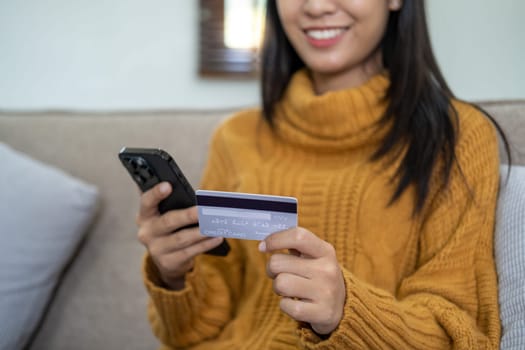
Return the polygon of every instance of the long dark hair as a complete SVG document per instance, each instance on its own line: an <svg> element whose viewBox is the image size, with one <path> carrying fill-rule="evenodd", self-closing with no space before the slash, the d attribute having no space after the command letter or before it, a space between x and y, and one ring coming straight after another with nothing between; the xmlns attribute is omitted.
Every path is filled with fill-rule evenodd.
<svg viewBox="0 0 525 350"><path fill-rule="evenodd" d="M390 74L390 84L385 97L389 103L381 122L392 124L383 142L372 156L373 161L388 155L399 156L404 146L403 157L395 175L397 186L390 202L397 200L410 184L414 184L416 188L416 198L414 213L420 212L429 193L429 184L434 169L440 158L443 160L443 185L447 186L451 171L456 159L455 150L459 125L457 114L451 102L454 97L439 68L431 47L427 25L423 0L405 0L401 9L390 13L386 31L381 44L383 64ZM279 19L275 0L269 0L267 4L266 31L262 52L261 83L263 116L272 126L275 105L279 102L293 74L305 65L287 39ZM508 143L501 129L495 121L487 114L501 134L510 159Z"/></svg>

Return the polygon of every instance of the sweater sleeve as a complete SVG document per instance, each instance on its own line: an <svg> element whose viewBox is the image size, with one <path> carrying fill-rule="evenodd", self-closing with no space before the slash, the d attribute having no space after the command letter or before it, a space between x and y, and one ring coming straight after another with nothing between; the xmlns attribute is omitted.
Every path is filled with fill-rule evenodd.
<svg viewBox="0 0 525 350"><path fill-rule="evenodd" d="M164 288L157 269L151 258L146 254L143 265L143 276L145 285L150 297L148 308L148 315L153 332L166 347L176 349L188 347L217 337L221 331L231 318L235 307L234 303L238 298L242 277L241 246L234 241L229 241L231 249L227 257L217 257L204 254L197 257L193 270L186 275L185 288L179 291L174 291ZM220 190L231 190L232 171L228 161L227 151L221 135L221 127L212 137L208 160L201 184L201 188Z"/></svg>
<svg viewBox="0 0 525 350"><path fill-rule="evenodd" d="M478 112L470 112L473 116L460 125L465 128L459 136L457 150L458 166L452 171L449 186L445 190L437 191L429 203L421 224L419 243L419 255L415 271L401 281L395 295L374 287L358 279L348 270L343 268L347 294L342 321L328 339L321 339L308 327L300 324L298 329L303 349L369 348L374 349L495 349L499 348L500 326L497 293L497 280L493 256L493 233L499 178L498 144L495 130L488 120L480 116Z"/></svg>

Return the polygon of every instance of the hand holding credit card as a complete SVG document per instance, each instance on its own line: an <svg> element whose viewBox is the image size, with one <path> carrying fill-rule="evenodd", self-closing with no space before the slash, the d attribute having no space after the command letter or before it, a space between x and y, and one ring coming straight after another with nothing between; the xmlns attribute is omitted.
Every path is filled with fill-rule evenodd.
<svg viewBox="0 0 525 350"><path fill-rule="evenodd" d="M198 217L201 234L207 236L254 240L262 240L273 233L297 226L297 199L292 197L217 191L197 190L196 195L198 210Z"/></svg>

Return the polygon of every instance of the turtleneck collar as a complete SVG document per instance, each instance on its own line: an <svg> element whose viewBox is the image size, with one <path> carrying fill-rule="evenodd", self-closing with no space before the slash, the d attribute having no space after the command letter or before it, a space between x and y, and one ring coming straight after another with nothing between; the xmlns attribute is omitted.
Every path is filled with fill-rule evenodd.
<svg viewBox="0 0 525 350"><path fill-rule="evenodd" d="M387 102L384 97L390 82L386 73L376 75L359 87L328 92L321 95L316 95L312 81L306 69L302 69L294 74L282 99L276 106L274 119L279 135L287 142L306 148L321 151L334 151L358 147L365 143L369 144L381 138L385 134L377 126L387 107Z"/></svg>

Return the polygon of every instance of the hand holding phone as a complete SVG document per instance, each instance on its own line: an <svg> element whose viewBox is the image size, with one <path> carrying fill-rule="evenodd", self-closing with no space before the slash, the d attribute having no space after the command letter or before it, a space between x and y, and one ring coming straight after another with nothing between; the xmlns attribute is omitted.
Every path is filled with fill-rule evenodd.
<svg viewBox="0 0 525 350"><path fill-rule="evenodd" d="M198 222L195 204L195 195L190 185L172 158L164 151L157 149L137 149L123 148L119 154L120 160L142 192L137 223L139 227L138 238L146 246L150 257L159 272L160 284L174 290L181 290L185 284L185 276L193 267L195 256L204 253L225 256L229 250L229 246L226 240L202 236L196 226Z"/></svg>
<svg viewBox="0 0 525 350"><path fill-rule="evenodd" d="M166 152L160 149L148 148L128 148L124 147L119 153L119 158L131 177L143 192L150 190L156 185L162 182L168 182L171 186L171 194L158 203L158 210L160 214L164 214L171 210L188 208L196 204L195 192L172 157ZM220 245L206 252L206 254L225 256L228 254L230 248L225 239Z"/></svg>
<svg viewBox="0 0 525 350"><path fill-rule="evenodd" d="M147 247L165 282L183 280L184 273L191 269L193 262L193 257L201 253L222 256L226 256L230 248L226 240L216 239L210 239L201 235L197 228L197 208L192 208L196 203L195 192L171 156L163 150L148 148L123 148L119 154L119 158L133 180L142 191L140 211L136 221L139 226L139 240ZM170 185L162 186L163 182ZM166 187L168 191L161 191Z"/></svg>
<svg viewBox="0 0 525 350"><path fill-rule="evenodd" d="M136 222L138 226L138 239L148 250L149 260L146 265L146 271L158 271L158 273L153 273L152 277L155 284L174 290L184 289L187 273L193 269L195 257L218 246L223 241L219 239L207 239L200 234L199 228L194 225L197 221L197 212L196 207L175 210L159 215L157 205L173 192L168 182L164 182L147 191L141 196L140 207ZM174 230L178 233L173 234Z"/></svg>

